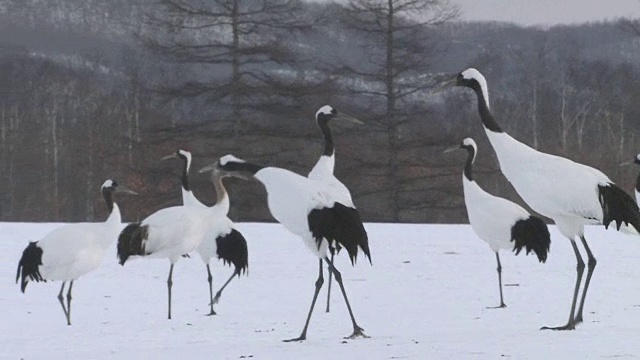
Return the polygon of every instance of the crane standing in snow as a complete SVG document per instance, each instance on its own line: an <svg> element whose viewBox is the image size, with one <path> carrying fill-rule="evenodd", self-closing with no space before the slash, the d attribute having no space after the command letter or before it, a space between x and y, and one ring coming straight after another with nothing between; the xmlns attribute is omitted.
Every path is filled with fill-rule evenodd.
<svg viewBox="0 0 640 360"><path fill-rule="evenodd" d="M16 282L21 279L21 290L24 294L29 281L63 281L58 297L67 321L67 325L71 325L71 311L72 287L75 280L99 267L101 264L107 249L115 240L121 227L121 215L118 205L114 202L112 197L115 192L136 193L119 184L112 180L106 180L101 187L102 195L109 211L109 215L104 223L77 223L65 225L55 229L39 241L31 242L25 249L19 262L16 277ZM65 282L69 282L66 308L64 303L63 294Z"/></svg>
<svg viewBox="0 0 640 360"><path fill-rule="evenodd" d="M341 274L330 261L327 254L330 243L334 242L346 249L353 265L357 259L358 247L362 250L367 258L371 261L367 234L356 209L338 201L330 188L323 184L287 170L275 167L267 167L252 163L246 162L231 155L225 155L215 164L201 170L206 172L215 166L247 180L252 177L263 183L267 192L268 207L273 217L292 233L298 235L319 260L319 276L315 283L315 290L304 328L300 336L286 341L301 341L306 339L306 333L314 306L323 283L323 258L339 285L350 315L354 331L348 338L365 337L363 330L356 322L343 285Z"/></svg>
<svg viewBox="0 0 640 360"><path fill-rule="evenodd" d="M566 325L554 327L545 327L541 329L572 330L583 320L583 309L589 284L596 265L596 261L585 239L584 228L585 224L603 224L607 229L613 221L617 228L637 235L640 230L640 212L635 201L600 171L565 158L540 152L518 141L506 133L496 122L490 110L487 81L477 69L469 68L458 74L448 82L456 85L472 89L477 97L478 109L485 132L497 156L502 172L525 202L535 211L554 220L560 232L569 239L577 259L577 275L569 318ZM588 270L579 307L576 314L577 299L585 265L576 244L576 237L580 238L588 257Z"/></svg>
<svg viewBox="0 0 640 360"><path fill-rule="evenodd" d="M222 180L223 173L214 168L213 176L217 199L215 207L219 207L225 215L225 219L207 233L201 243L196 249L206 267L210 298L210 311L208 315L216 315L213 306L219 301L222 292L234 277L246 272L248 265L248 252L246 240L240 232L236 230L232 221L227 216L230 205L229 197ZM163 158L163 160L177 158L183 161L181 184L183 206L194 206L202 208L209 208L195 197L189 186L189 173L192 157L189 151L181 149L176 152ZM226 264L234 264L235 270L213 298L212 277L209 262L215 256Z"/></svg>
<svg viewBox="0 0 640 360"><path fill-rule="evenodd" d="M449 149L445 152L461 149L466 150L468 154L463 174L463 187L465 203L470 223L474 231L481 239L487 243L496 256L500 296L500 304L497 308L504 308L501 273L502 269L499 254L499 249L512 249L518 255L524 247L527 254L532 251L536 254L540 262L545 262L549 251L550 243L550 235L546 224L539 218L531 215L522 207L508 200L491 195L482 189L473 179L472 168L477 152L477 146L474 140L466 137L458 148Z"/></svg>
<svg viewBox="0 0 640 360"><path fill-rule="evenodd" d="M191 252L198 248L209 231L218 231L228 225L227 210L220 206L207 207L193 206L174 206L159 210L138 223L133 223L124 228L118 238L117 254L120 264L124 265L130 256L138 256L150 258L166 258L171 262L167 281L168 293L168 319L171 319L171 292L173 283L172 278L174 265L182 256ZM223 259L233 263L237 259L243 257L237 253L242 251L242 247L220 247L220 249L229 250L228 254L223 254ZM211 176L214 183L218 181L217 177L228 176L224 172Z"/></svg>
<svg viewBox="0 0 640 360"><path fill-rule="evenodd" d="M316 164L308 175L309 179L315 180L325 184L334 190L335 194L341 198L337 199L344 204L350 204L349 206L355 208L348 188L334 176L335 158L335 148L330 125L333 121L346 121L362 125L361 121L349 115L339 112L334 108L329 105L325 105L318 110L315 116L316 122L322 133L324 141L324 147L323 152ZM328 270L329 274L327 293L326 313L330 312L330 300L331 292L332 272ZM331 254L330 261L333 263L335 252L340 249L330 244L329 250Z"/></svg>

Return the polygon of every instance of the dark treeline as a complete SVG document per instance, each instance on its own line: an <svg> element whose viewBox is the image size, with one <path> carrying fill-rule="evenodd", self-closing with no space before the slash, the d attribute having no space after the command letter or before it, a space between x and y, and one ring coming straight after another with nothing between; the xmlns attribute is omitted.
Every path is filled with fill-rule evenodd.
<svg viewBox="0 0 640 360"><path fill-rule="evenodd" d="M0 220L5 221L78 221L103 219L105 211L98 187L110 177L141 193L138 197L118 197L126 221L140 219L162 207L180 203L179 163L159 159L181 147L193 151L192 182L195 194L209 204L216 197L207 177L196 172L199 168L228 153L257 162L276 165L306 174L320 157L322 139L312 116L325 103L364 120L366 125L336 127L337 175L350 189L365 221L412 222L466 222L460 179L464 154L442 154L443 150L472 135L479 144L478 182L492 193L519 200L500 172L477 115L474 95L460 89L433 93L433 74L456 73L473 65L488 77L492 107L500 124L517 138L543 151L562 155L600 169L631 192L635 171L617 165L640 151L640 40L633 20L542 28L523 28L512 24L457 22L457 10L445 0L350 0L343 4L302 2L297 0L55 0L0 0ZM232 201L231 217L238 221L269 221L264 191L257 182L227 181Z"/></svg>

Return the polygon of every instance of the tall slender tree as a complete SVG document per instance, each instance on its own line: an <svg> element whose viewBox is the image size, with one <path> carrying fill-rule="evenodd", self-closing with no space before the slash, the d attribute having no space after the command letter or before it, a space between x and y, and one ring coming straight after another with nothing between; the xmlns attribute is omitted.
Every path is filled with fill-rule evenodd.
<svg viewBox="0 0 640 360"><path fill-rule="evenodd" d="M435 43L429 40L430 29L456 18L459 10L447 0L350 0L345 7L345 17L349 26L362 34L366 39L363 48L371 62L371 67L343 66L343 73L361 79L357 87L352 87L352 91L359 94L369 96L374 104L373 111L377 112L377 122L386 133L389 147L388 166L391 194L391 221L399 221L399 191L400 193L398 151L400 143L400 126L410 120L413 112L419 108L411 104L415 99L415 95L429 85L420 76L429 70L430 61L434 55Z"/></svg>
<svg viewBox="0 0 640 360"><path fill-rule="evenodd" d="M311 21L305 17L300 0L160 0L161 6L148 13L150 21L158 30L153 37L147 38L147 45L178 64L188 65L181 79L173 78L161 87L164 92L174 98L205 96L209 104L218 104L218 111L232 119L232 131L235 136L239 136L243 127L242 122L246 117L243 111L253 100L254 95L272 80L273 73L295 63L296 55L280 40L291 31L310 29Z"/></svg>

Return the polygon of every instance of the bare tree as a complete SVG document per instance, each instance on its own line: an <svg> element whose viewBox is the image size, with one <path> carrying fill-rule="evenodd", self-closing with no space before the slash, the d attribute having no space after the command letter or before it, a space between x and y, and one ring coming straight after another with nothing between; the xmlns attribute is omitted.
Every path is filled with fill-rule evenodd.
<svg viewBox="0 0 640 360"><path fill-rule="evenodd" d="M369 96L374 104L373 111L377 112L377 120L382 130L386 132L389 146L388 166L391 194L393 205L389 208L392 221L398 221L400 183L397 176L399 172L398 151L401 134L399 130L401 125L410 120L412 98L428 85L420 76L427 71L433 52L434 44L429 42L428 37L430 28L440 25L457 17L458 9L446 0L350 0L345 9L345 17L348 22L348 26L362 33L367 39L364 50L372 65L369 69L355 66L344 66L343 73L360 80L351 89L354 93Z"/></svg>
<svg viewBox="0 0 640 360"><path fill-rule="evenodd" d="M160 0L160 9L148 12L149 21L159 30L154 37L147 39L147 43L161 54L177 63L191 65L186 72L186 78L168 79L173 84L163 87L163 92L173 97L191 97L206 96L207 100L231 109L229 115L233 120L233 134L239 137L242 127L243 111L251 101L252 95L272 79L274 73L296 62L296 55L281 40L292 31L309 29L312 22L305 18L300 0L215 0L211 1L189 0Z"/></svg>

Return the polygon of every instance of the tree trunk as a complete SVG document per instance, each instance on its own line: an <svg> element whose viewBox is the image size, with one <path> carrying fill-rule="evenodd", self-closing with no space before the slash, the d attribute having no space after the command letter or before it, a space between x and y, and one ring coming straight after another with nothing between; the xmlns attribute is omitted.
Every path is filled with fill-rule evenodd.
<svg viewBox="0 0 640 360"><path fill-rule="evenodd" d="M386 64L385 68L386 108L386 115L388 124L389 162L388 168L391 191L391 199L392 203L389 209L390 221L395 222L399 222L399 213L400 209L399 198L399 181L398 150L398 124L396 116L396 107L394 63L394 18L395 14L394 7L394 0L388 0L388 9L386 35Z"/></svg>
<svg viewBox="0 0 640 360"><path fill-rule="evenodd" d="M241 76L240 75L240 57L239 10L239 0L234 0L231 15L232 37L233 36L231 53L232 53L231 66L232 64L231 94L233 130L233 135L236 140L239 138L241 131L242 123L240 107L241 106L239 97Z"/></svg>
<svg viewBox="0 0 640 360"><path fill-rule="evenodd" d="M93 172L94 172L93 166L94 146L93 138L94 138L93 130L94 122L88 120L87 125L87 146L88 164L86 173L85 206L85 217L86 221L92 221L94 217L94 207L93 203L94 195L94 188L95 188Z"/></svg>
<svg viewBox="0 0 640 360"><path fill-rule="evenodd" d="M561 95L561 108L560 112L561 124L561 145L564 152L566 153L568 145L569 127L569 121L567 118L566 108L567 106L567 91L564 76L561 84L562 88Z"/></svg>
<svg viewBox="0 0 640 360"><path fill-rule="evenodd" d="M532 125L533 145L534 149L539 149L538 125L537 111L538 103L537 94L538 96L538 86L537 82L534 77L533 83L532 104Z"/></svg>

